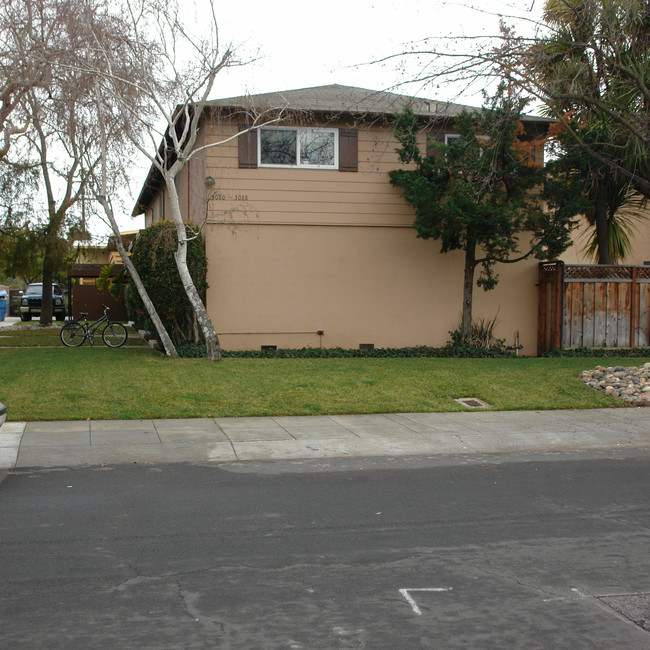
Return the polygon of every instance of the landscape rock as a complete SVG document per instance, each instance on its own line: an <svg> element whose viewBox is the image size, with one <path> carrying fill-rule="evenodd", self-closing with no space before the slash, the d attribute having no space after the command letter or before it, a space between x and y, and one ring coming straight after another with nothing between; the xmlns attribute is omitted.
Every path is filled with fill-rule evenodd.
<svg viewBox="0 0 650 650"><path fill-rule="evenodd" d="M595 369L582 371L579 378L591 388L617 398L622 399L628 403L638 406L646 405L650 406L650 361L639 367L625 367L621 366L609 367L599 366Z"/></svg>

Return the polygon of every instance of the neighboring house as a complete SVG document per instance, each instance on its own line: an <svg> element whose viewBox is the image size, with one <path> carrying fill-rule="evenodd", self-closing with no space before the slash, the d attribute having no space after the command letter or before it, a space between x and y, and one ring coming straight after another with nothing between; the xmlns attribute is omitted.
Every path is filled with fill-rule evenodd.
<svg viewBox="0 0 650 650"><path fill-rule="evenodd" d="M394 114L408 105L423 121L422 147L428 137L441 143L455 136L453 120L463 106L337 85L214 101L207 106L196 147L227 140L192 159L178 177L178 189L186 219L205 225L203 231L208 259L207 307L224 349L258 349L263 346L292 347L374 347L441 346L449 339L449 331L459 327L462 304L463 252L440 254L438 242L418 239L412 226L413 212L389 181L388 172L399 166L392 126ZM536 354L538 261L529 260L499 267L500 281L495 291L474 291L474 318L497 316L496 335L514 345L517 334L526 354ZM161 176L152 168L141 192L133 215L144 213L147 225L171 217ZM261 114L282 112L282 121L234 137L250 123L248 116ZM540 135L549 121L528 116L524 123L527 135Z"/></svg>
<svg viewBox="0 0 650 650"><path fill-rule="evenodd" d="M114 242L114 238L111 234L108 238L106 245L102 246L94 245L83 245L79 246L77 253L76 265L96 265L103 266L109 264L122 264L122 259ZM135 240L138 234L139 230L133 230L129 231L123 231L120 233L124 245L127 251ZM81 282L94 284L95 281L91 278L87 278L88 282Z"/></svg>

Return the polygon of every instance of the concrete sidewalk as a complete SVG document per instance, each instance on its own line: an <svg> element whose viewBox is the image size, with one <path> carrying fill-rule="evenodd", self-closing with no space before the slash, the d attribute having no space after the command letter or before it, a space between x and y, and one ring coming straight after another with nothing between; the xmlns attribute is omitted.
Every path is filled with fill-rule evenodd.
<svg viewBox="0 0 650 650"><path fill-rule="evenodd" d="M4 320L0 321L0 328L5 327L10 327L20 322L20 318L16 316L12 316L6 315Z"/></svg>
<svg viewBox="0 0 650 650"><path fill-rule="evenodd" d="M7 423L0 427L0 469L96 465L123 463L224 462L244 460L331 458L495 453L650 448L650 408L615 408L592 410L432 413L244 418L137 420Z"/></svg>

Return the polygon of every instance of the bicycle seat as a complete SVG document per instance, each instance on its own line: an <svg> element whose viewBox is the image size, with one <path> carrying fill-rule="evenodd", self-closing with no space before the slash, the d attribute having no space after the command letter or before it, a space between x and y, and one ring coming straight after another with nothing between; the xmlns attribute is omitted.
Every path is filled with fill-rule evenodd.
<svg viewBox="0 0 650 650"><path fill-rule="evenodd" d="M85 319L88 317L89 313L87 312L80 312L79 314L79 318L81 319Z"/></svg>

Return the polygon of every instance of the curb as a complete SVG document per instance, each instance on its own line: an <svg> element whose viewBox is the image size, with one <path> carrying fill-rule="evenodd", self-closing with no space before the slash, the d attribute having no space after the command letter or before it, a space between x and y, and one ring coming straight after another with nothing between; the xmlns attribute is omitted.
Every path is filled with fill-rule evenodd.
<svg viewBox="0 0 650 650"><path fill-rule="evenodd" d="M0 423L0 471L14 469L16 465L20 446L26 423L24 422L4 422L4 424Z"/></svg>

